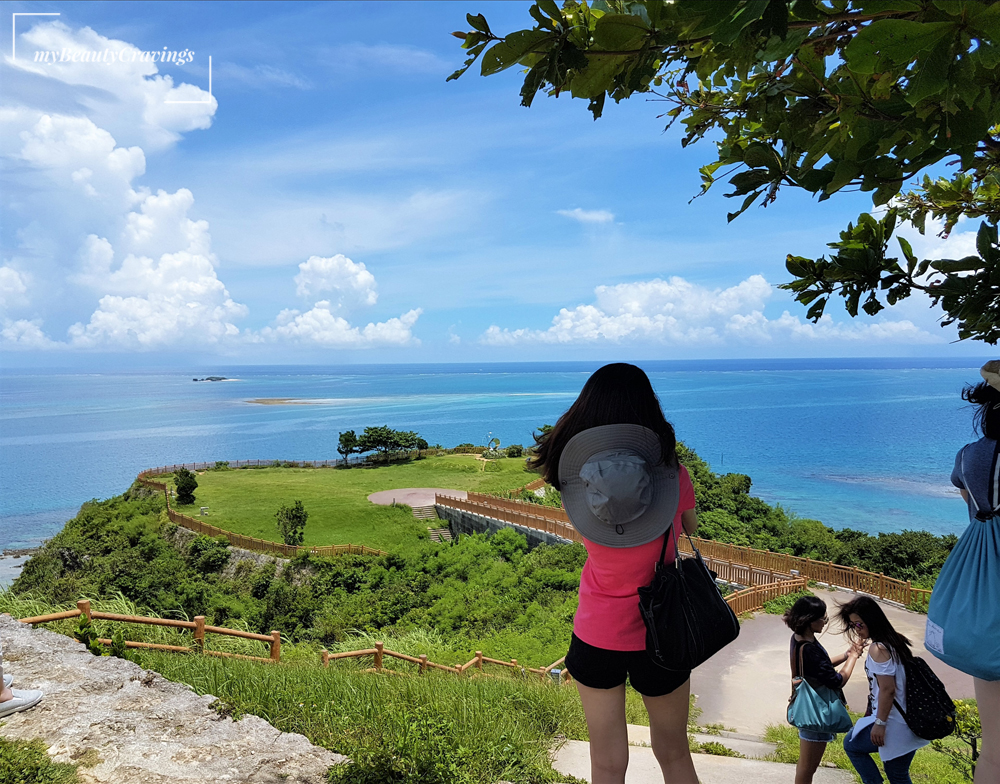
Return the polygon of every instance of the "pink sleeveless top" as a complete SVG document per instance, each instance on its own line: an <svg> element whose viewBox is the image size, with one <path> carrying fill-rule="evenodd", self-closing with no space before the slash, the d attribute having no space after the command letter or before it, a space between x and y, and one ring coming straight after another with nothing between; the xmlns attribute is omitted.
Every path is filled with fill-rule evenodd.
<svg viewBox="0 0 1000 784"><path fill-rule="evenodd" d="M578 608L574 620L574 632L579 639L593 646L610 650L633 651L645 649L645 627L638 608L638 588L651 582L663 542L662 536L646 544L627 548L612 548L584 539L588 555L581 577ZM674 533L683 535L681 520L682 511L695 508L695 494L689 474L684 466L679 466L679 503L665 557L665 563L672 563L675 557Z"/></svg>

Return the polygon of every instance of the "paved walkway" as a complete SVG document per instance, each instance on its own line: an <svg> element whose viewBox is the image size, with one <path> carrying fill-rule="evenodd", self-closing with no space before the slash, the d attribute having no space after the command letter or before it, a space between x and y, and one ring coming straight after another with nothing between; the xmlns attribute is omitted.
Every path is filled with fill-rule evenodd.
<svg viewBox="0 0 1000 784"><path fill-rule="evenodd" d="M698 722L704 724L719 722L740 732L761 735L767 724L784 723L788 697L790 692L789 643L790 632L779 616L758 613L753 619L744 622L738 639L695 671L692 677L692 692L698 695L697 705L704 710ZM925 659L943 682L953 698L974 697L973 678L944 664L923 648L925 616L886 604L881 604L894 628L912 641L915 654ZM861 660L844 690L852 710L863 712L869 690ZM844 636L836 632L837 623L833 622L819 639L831 656L844 652L849 647ZM852 593L814 588L814 592L827 603L830 616L834 615L836 605L845 603L856 596Z"/></svg>
<svg viewBox="0 0 1000 784"><path fill-rule="evenodd" d="M453 489L433 488L404 488L400 489L380 491L369 495L368 500L377 505L388 506L394 503L404 504L414 507L428 506L435 504L435 494L449 495L463 500L467 499L467 492Z"/></svg>

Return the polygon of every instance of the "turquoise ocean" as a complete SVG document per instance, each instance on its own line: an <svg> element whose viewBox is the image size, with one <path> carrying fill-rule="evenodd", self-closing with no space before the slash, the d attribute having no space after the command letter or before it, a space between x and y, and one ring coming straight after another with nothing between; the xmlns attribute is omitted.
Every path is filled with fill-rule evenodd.
<svg viewBox="0 0 1000 784"><path fill-rule="evenodd" d="M432 444L484 443L493 435L504 445L532 443L532 431L559 418L600 363L522 363L518 364L407 365L320 367L222 367L196 370L84 373L77 371L4 370L0 375L0 549L30 547L55 534L85 500L121 494L142 469L167 463L243 459L335 460L338 432L377 424L417 431ZM870 532L922 529L938 534L962 532L967 522L965 508L948 480L957 449L974 438L970 410L958 396L964 384L977 381L982 359L649 361L638 363L647 371L679 438L697 451L717 472L741 472L753 477L752 492L803 517ZM308 405L262 405L249 401L266 398L308 400ZM233 379L225 382L192 382L211 374Z"/></svg>

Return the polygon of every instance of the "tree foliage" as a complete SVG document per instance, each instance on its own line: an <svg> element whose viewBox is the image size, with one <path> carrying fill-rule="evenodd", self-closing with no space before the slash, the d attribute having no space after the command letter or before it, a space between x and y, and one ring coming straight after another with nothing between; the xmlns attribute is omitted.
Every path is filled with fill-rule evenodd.
<svg viewBox="0 0 1000 784"><path fill-rule="evenodd" d="M415 431L398 431L386 426L378 426L376 427L366 427L358 440L359 452L376 452L379 457L386 457L389 453L416 449L419 437Z"/></svg>
<svg viewBox="0 0 1000 784"><path fill-rule="evenodd" d="M178 505L189 505L194 504L195 500L194 492L198 485L195 475L187 469L182 467L175 472L175 483L177 491L177 496L176 500Z"/></svg>
<svg viewBox="0 0 1000 784"><path fill-rule="evenodd" d="M920 290L944 310L943 325L957 323L959 336L995 344L1000 337L1000 248L997 243L1000 191L1000 4L986 0L703 0L594 2L540 0L528 9L535 26L501 35L494 33L483 15L467 15L471 31L456 33L470 57L449 79L458 78L479 58L484 77L517 65L526 68L520 102L528 107L539 92L585 99L595 119L601 116L608 96L617 103L638 93L665 101L668 126L678 121L684 126L683 147L710 137L716 143L717 158L701 168L704 193L719 179L726 179L740 204L728 217L731 221L759 200L766 207L785 188L802 188L822 201L843 190L869 191L881 217L863 214L831 244L830 256L811 259L789 254L785 265L794 279L784 285L817 321L833 296L840 296L852 317L861 309L872 315ZM898 251L889 248L896 223L905 219L923 233L928 217L943 220L945 236L962 217L981 219L976 255L952 260L919 260L901 236ZM955 167L950 177L941 177L933 167L945 163ZM904 185L921 174L922 182L904 194Z"/></svg>
<svg viewBox="0 0 1000 784"><path fill-rule="evenodd" d="M982 738L982 726L976 701L970 699L954 700L956 709L956 724L954 735L964 745L958 746L947 744L941 740L933 740L931 746L937 751L946 755L954 769L961 773L964 779L970 782L974 780L976 766L980 755Z"/></svg>
<svg viewBox="0 0 1000 784"><path fill-rule="evenodd" d="M304 538L304 530L308 517L308 513L304 508L302 501L296 500L290 506L282 505L275 514L277 521L277 527L284 543L288 545L302 545Z"/></svg>
<svg viewBox="0 0 1000 784"><path fill-rule="evenodd" d="M358 438L354 430L348 430L339 434L337 452L341 454L347 464L351 454L358 453L362 451L359 446Z"/></svg>

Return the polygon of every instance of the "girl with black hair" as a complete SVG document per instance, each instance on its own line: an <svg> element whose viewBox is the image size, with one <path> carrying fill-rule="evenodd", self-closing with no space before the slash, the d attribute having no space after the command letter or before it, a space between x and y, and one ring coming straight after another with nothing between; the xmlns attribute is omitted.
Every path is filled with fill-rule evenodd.
<svg viewBox="0 0 1000 784"><path fill-rule="evenodd" d="M615 363L600 368L588 379L579 396L551 430L539 436L531 467L540 472L548 483L560 490L568 518L583 536L588 556L581 575L578 606L565 666L576 682L589 730L592 784L624 784L629 757L626 717L626 680L642 695L649 717L651 747L666 780L674 784L698 784L687 735L691 673L667 670L655 663L646 652L646 631L639 609L638 588L651 582L661 551L667 564L673 563L681 529L693 535L697 526L694 489L687 471L677 460L675 436L646 374L633 364Z"/></svg>
<svg viewBox="0 0 1000 784"><path fill-rule="evenodd" d="M861 643L855 641L847 652L832 659L815 637L824 630L828 622L826 603L816 595L799 598L783 617L785 623L793 632L790 644L790 658L793 678L800 677L806 680L813 686L818 684L834 690L846 705L842 689L851 676L855 665L863 650ZM823 756L827 744L835 739L835 733L799 729L800 753L796 767L795 784L810 784ZM839 672L834 667L843 664ZM802 666L799 670L800 651Z"/></svg>
<svg viewBox="0 0 1000 784"><path fill-rule="evenodd" d="M844 749L865 784L880 784L884 781L870 754L879 752L889 784L912 784L909 769L916 751L930 742L915 735L908 726L900 710L906 711L905 687L906 681L904 663L912 659L909 640L895 630L876 601L866 596L859 597L839 607L838 617L850 640L856 643L871 643L865 667L870 689L867 712L844 738Z"/></svg>
<svg viewBox="0 0 1000 784"><path fill-rule="evenodd" d="M942 661L973 676L982 730L982 751L976 766L975 779L976 784L1000 782L1000 602L1000 420L1000 360L992 360L981 368L982 383L964 387L962 398L974 407L974 427L983 437L963 447L957 454L951 481L959 490L968 507L970 523L942 567L931 597L924 646Z"/></svg>

